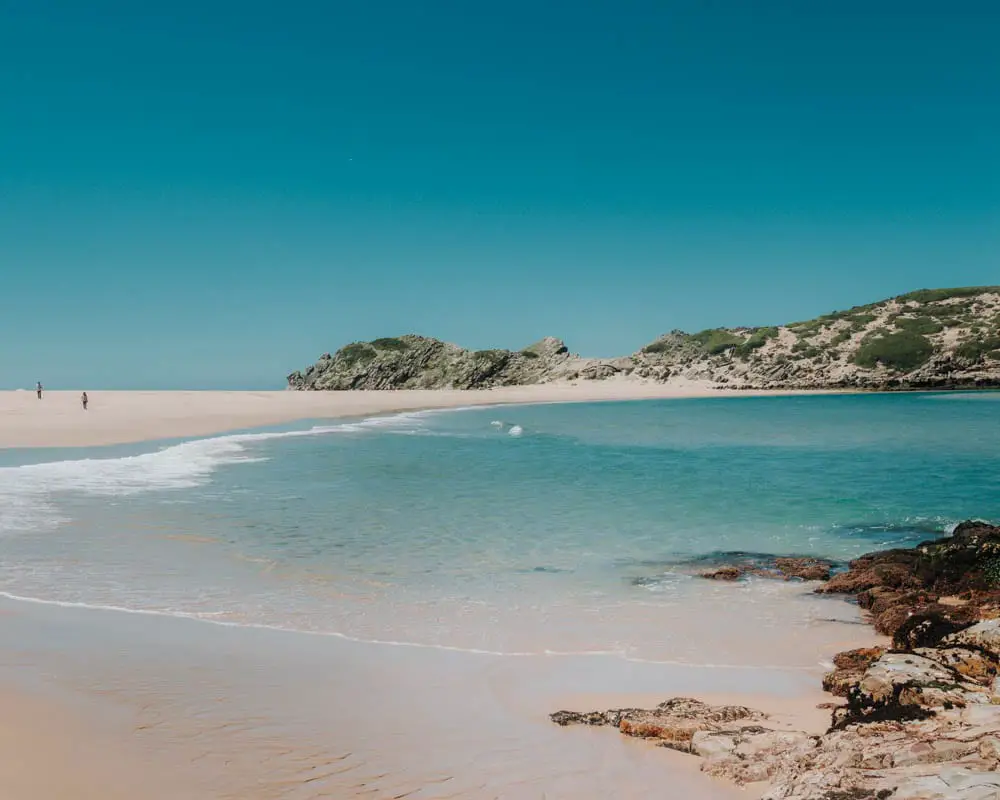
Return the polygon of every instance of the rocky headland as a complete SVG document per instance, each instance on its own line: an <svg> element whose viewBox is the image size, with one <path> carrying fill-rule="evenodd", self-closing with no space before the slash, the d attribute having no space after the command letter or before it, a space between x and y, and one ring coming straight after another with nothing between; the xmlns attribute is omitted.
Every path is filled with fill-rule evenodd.
<svg viewBox="0 0 1000 800"><path fill-rule="evenodd" d="M891 638L891 644L838 653L822 685L834 698L829 729L823 734L768 728L768 715L744 706L713 706L688 698L673 698L652 709L627 708L585 712L559 711L550 716L558 725L606 725L666 747L701 757L703 771L741 784L768 781L764 800L992 800L1000 795L1000 527L972 521L959 524L951 535L924 542L914 547L866 554L830 577L828 562L799 559L774 570L774 577L821 580L815 592L842 595L857 602L877 631ZM749 568L734 563L725 576L707 572L707 578L739 579Z"/></svg>
<svg viewBox="0 0 1000 800"><path fill-rule="evenodd" d="M1000 386L1000 286L921 290L808 320L769 327L712 328L694 334L676 330L661 336L631 355L608 359L586 358L571 353L563 341L549 337L518 351L499 349L473 351L429 337L410 335L349 344L332 353L324 354L315 364L287 376L288 388L298 390L486 389L503 386L619 378L656 382L682 379L730 389L920 389Z"/></svg>

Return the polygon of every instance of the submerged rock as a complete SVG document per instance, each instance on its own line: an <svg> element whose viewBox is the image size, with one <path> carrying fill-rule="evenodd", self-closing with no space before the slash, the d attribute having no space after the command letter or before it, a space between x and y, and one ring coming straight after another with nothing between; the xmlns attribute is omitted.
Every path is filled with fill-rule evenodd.
<svg viewBox="0 0 1000 800"><path fill-rule="evenodd" d="M731 566L718 568L712 571L701 573L700 577L712 580L735 581L739 579L744 573L740 568Z"/></svg>
<svg viewBox="0 0 1000 800"><path fill-rule="evenodd" d="M823 581L829 579L835 564L830 560L804 556L782 557L759 553L732 552L711 554L694 560L687 564L705 563L718 565L713 569L698 573L700 577L716 580L736 580L748 576L788 580L816 580Z"/></svg>
<svg viewBox="0 0 1000 800"><path fill-rule="evenodd" d="M775 559L776 570L788 578L797 578L803 580L810 580L825 581L830 579L833 563L823 559L804 557L780 557Z"/></svg>

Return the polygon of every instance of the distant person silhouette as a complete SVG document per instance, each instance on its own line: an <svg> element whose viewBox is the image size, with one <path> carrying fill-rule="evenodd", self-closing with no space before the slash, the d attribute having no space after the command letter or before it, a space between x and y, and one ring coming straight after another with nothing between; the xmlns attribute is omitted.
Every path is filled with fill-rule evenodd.
<svg viewBox="0 0 1000 800"><path fill-rule="evenodd" d="M82 394L81 399L83 410L87 410L89 400L86 390Z"/></svg>
<svg viewBox="0 0 1000 800"><path fill-rule="evenodd" d="M36 382L36 392L38 400L42 399L43 391L43 387L41 382Z"/></svg>

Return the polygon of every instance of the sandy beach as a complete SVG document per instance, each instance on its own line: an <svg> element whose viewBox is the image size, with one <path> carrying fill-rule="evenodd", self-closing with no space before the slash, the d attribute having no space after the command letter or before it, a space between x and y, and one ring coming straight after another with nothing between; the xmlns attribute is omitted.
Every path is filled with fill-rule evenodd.
<svg viewBox="0 0 1000 800"><path fill-rule="evenodd" d="M870 642L871 632L835 623L817 632L808 645L784 636L781 663L794 663L805 647L811 667L772 672L755 669L707 672L691 667L580 659L499 659L433 650L403 649L216 626L199 622L0 599L0 681L8 714L0 732L10 762L0 773L0 787L19 800L136 796L136 787L156 776L140 796L158 799L238 796L248 798L355 796L355 777L376 780L382 789L442 798L426 789L438 778L420 773L419 755L367 737L379 717L401 715L397 733L423 739L429 762L444 754L455 797L480 797L480 789L496 791L515 775L524 792L508 796L537 797L540 787L557 785L576 796L643 797L668 769L691 800L726 800L759 795L760 786L741 790L698 773L698 760L598 731L564 731L549 725L547 714L559 707L607 707L622 704L651 705L678 693L770 711L776 727L821 731L829 712L815 708L825 698L818 689L821 660L840 649ZM90 409L81 409L78 392L47 392L42 400L25 391L0 392L0 448L83 447L200 436L297 422L413 410L503 404L699 398L739 398L796 392L735 392L695 383L647 384L629 380L478 391L347 392L90 391ZM454 705L454 697L476 698L483 739L465 740L464 724L437 717L443 707L457 719L469 711ZM345 692L314 665L338 663L337 678L351 671L350 686L359 687L376 674L370 693ZM500 739L511 743L507 755L482 759ZM278 719L301 721L309 730L273 726ZM313 793L317 773L335 794ZM267 675L296 675L278 688ZM369 700L388 686L399 687L379 702ZM601 763L600 781L589 773L594 762ZM254 664L254 669L229 671L235 663ZM45 771L46 761L64 765L60 771ZM259 662L267 652L281 653L280 658ZM558 777L546 772L559 760Z"/></svg>
<svg viewBox="0 0 1000 800"><path fill-rule="evenodd" d="M753 705L773 713L776 728L821 728L816 675L805 672L765 674L752 670L712 675L701 669L585 659L511 659L429 649L404 649L273 631L223 627L186 620L0 600L0 676L6 713L0 731L7 759L0 773L0 794L13 800L64 800L139 797L162 800L388 797L465 798L616 797L641 799L669 775L674 796L702 800L734 800L759 796L760 786L742 789L699 773L699 759L599 729L561 729L548 722L547 713L565 705L605 706L658 702L674 694L703 697L707 701ZM629 693L607 693L609 686L632 687Z"/></svg>
<svg viewBox="0 0 1000 800"><path fill-rule="evenodd" d="M611 380L596 382L548 384L475 391L443 390L372 392L216 391L89 391L90 407L86 412L81 408L79 391L51 391L38 401L33 391L0 391L0 448L99 446L151 440L204 436L223 432L290 423L301 420L357 416L413 410L521 403L550 403L793 394L797 392L749 392L717 389L702 383L690 381L647 383L631 380Z"/></svg>

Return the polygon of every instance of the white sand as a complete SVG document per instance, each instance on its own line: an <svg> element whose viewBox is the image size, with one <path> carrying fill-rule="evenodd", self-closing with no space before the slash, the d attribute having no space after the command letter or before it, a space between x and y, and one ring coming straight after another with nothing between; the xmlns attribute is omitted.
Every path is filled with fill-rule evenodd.
<svg viewBox="0 0 1000 800"><path fill-rule="evenodd" d="M716 389L698 382L645 383L631 380L552 384L473 391L437 390L371 392L137 391L88 391L91 406L85 412L80 405L80 392L46 392L40 401L33 391L0 391L0 448L94 446L160 439L205 436L222 432L288 423L300 420L365 415L410 410L510 403L575 402L614 400L740 396L767 394L791 394L795 392L752 392Z"/></svg>

